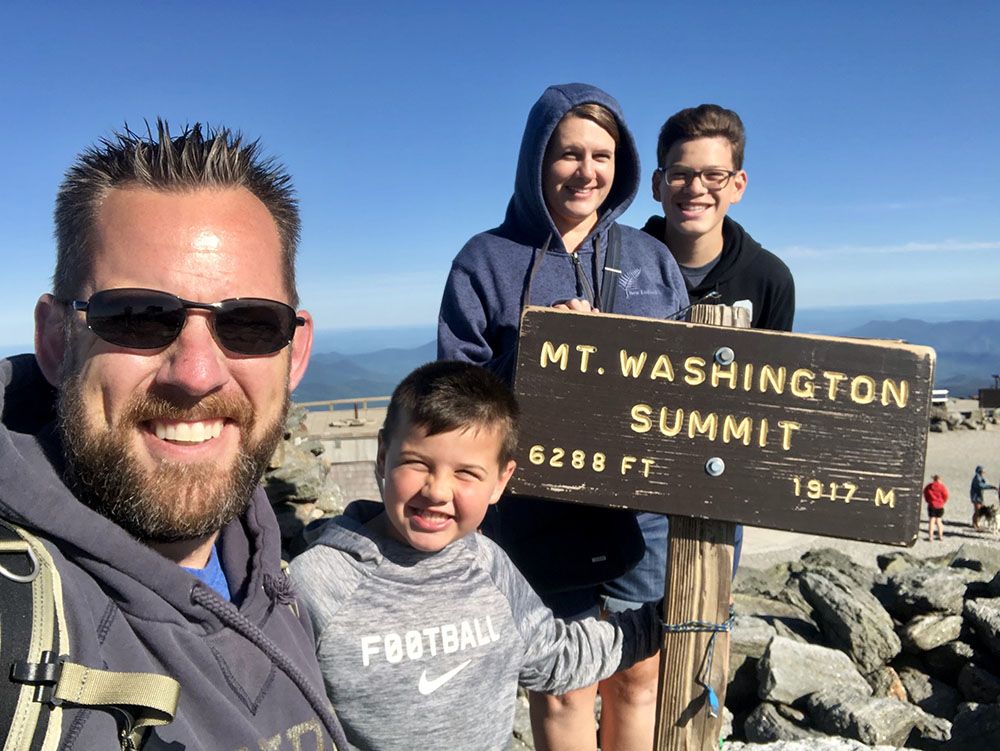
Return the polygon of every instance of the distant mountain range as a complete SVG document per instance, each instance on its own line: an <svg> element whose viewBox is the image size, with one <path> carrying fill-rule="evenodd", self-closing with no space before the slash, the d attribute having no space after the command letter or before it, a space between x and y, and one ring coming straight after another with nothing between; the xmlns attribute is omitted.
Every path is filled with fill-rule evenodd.
<svg viewBox="0 0 1000 751"><path fill-rule="evenodd" d="M417 366L436 359L436 342L431 341L413 348L388 348L360 354L344 354L336 352L313 354L305 376L293 394L294 401L318 401L357 397L388 396L402 378Z"/></svg>
<svg viewBox="0 0 1000 751"><path fill-rule="evenodd" d="M1000 317L1000 300L961 300L947 302L909 303L798 309L795 316L795 332L840 335L871 322L890 322L904 319L935 323L942 323L958 321L984 321Z"/></svg>
<svg viewBox="0 0 1000 751"><path fill-rule="evenodd" d="M934 348L937 353L935 388L947 388L953 396L975 396L981 388L993 387L993 373L1000 373L1000 320L939 321L935 322L906 318L895 320L870 320L859 325L843 327L844 323L856 323L859 317L851 312L839 311L830 319L809 311L810 315L802 316L809 330L796 326L797 333L817 333L873 339L897 339ZM314 353L305 377L292 397L297 401L317 401L367 396L387 396L407 373L417 366L436 358L436 346L432 340L412 347L394 347L353 354L337 352ZM400 329L394 340L390 330L384 329L373 339L404 341L409 336L428 336L427 328ZM341 336L344 341L362 342L361 336Z"/></svg>
<svg viewBox="0 0 1000 751"><path fill-rule="evenodd" d="M896 339L933 347L937 354L935 388L948 388L951 396L976 396L980 388L993 387L993 374L1000 374L1000 320L984 321L954 321L934 323L911 319L902 319L893 321L872 321L846 332L846 336L867 338Z"/></svg>

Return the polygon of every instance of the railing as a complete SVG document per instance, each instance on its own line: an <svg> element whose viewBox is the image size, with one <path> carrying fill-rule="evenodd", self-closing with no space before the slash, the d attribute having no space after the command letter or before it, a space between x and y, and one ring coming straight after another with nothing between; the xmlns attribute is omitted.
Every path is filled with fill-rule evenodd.
<svg viewBox="0 0 1000 751"><path fill-rule="evenodd" d="M309 411L317 411L325 409L331 411L353 407L354 419L368 420L369 403L374 402L388 404L391 396L374 396L376 397L352 398L307 402L296 402L297 406L302 407Z"/></svg>

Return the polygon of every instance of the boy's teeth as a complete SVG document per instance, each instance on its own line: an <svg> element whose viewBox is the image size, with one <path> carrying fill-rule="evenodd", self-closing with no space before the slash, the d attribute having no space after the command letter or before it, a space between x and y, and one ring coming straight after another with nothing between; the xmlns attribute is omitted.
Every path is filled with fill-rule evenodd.
<svg viewBox="0 0 1000 751"><path fill-rule="evenodd" d="M174 442L191 443L201 443L217 437L222 433L223 420L210 420L208 421L182 422L173 422L169 423L153 422L153 429L157 438Z"/></svg>
<svg viewBox="0 0 1000 751"><path fill-rule="evenodd" d="M448 518L446 514L441 513L434 511L430 509L424 509L419 512L419 515L425 518L432 520L440 520Z"/></svg>

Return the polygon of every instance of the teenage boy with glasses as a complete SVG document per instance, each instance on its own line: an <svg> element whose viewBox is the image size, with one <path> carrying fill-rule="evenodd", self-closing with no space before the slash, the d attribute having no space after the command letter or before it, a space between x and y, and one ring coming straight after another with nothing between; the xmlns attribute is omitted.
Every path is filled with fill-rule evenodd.
<svg viewBox="0 0 1000 751"><path fill-rule="evenodd" d="M57 254L53 293L42 295L35 308L35 353L0 361L0 521L15 525L54 578L60 612L58 648L51 657L29 656L19 685L0 678L0 700L17 691L39 717L35 737L45 736L45 747L109 748L272 749L348 747L326 698L308 622L298 611L281 567L279 525L258 483L283 432L290 393L304 374L312 342L312 318L298 307L293 262L300 228L297 204L287 172L234 132L193 127L173 138L161 121L153 133L123 132L83 153L67 173L55 203ZM3 640L26 630L10 623L4 602ZM44 699L55 680L58 703ZM0 534L9 540L14 528L0 524ZM5 567L15 559L8 544Z"/></svg>
<svg viewBox="0 0 1000 751"><path fill-rule="evenodd" d="M652 176L652 196L663 206L664 216L652 216L642 229L666 244L678 263L685 279L690 299L694 301L715 290L722 296L719 302L730 305L739 300L750 300L753 306L752 327L791 331L794 314L794 282L786 265L773 254L763 248L736 222L726 215L730 206L740 201L747 186L747 175L743 168L745 137L743 123L735 112L712 103L676 112L661 128L657 146L657 167Z"/></svg>
<svg viewBox="0 0 1000 751"><path fill-rule="evenodd" d="M729 305L741 300L752 301L752 327L791 331L794 314L794 283L789 270L781 260L760 246L739 224L726 215L731 205L740 201L747 186L747 175L743 168L745 137L743 124L735 112L710 103L679 111L668 119L660 131L657 147L657 166L652 175L652 196L663 205L664 216L651 216L642 230L665 243L679 265L692 303L713 291L719 294L716 302ZM642 721L651 727L655 719L656 669L643 663L612 677L635 725ZM742 540L742 526L737 526L734 571L738 563Z"/></svg>

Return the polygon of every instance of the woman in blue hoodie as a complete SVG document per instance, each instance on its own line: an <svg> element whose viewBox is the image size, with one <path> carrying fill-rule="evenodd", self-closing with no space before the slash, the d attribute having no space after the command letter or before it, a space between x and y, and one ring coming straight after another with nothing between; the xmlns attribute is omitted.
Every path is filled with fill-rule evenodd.
<svg viewBox="0 0 1000 751"><path fill-rule="evenodd" d="M616 101L600 89L582 84L550 86L530 110L520 149L514 191L501 226L473 236L454 260L442 300L438 331L438 357L482 364L512 381L521 309L526 305L556 306L578 311L595 310L664 319L688 304L685 285L672 255L660 242L638 230L615 223L636 195L641 175L637 149ZM554 612L565 619L590 614L600 607L610 610L630 609L663 597L667 518L658 515L591 508L519 498L506 498L483 527L507 552ZM602 693L601 747L606 751L652 747L658 661L655 656L604 682L615 684ZM532 723L537 747L542 751L596 749L592 722L596 686L561 697L532 696ZM596 549L631 553L618 570L590 566ZM581 561L579 565L559 567L558 561Z"/></svg>

